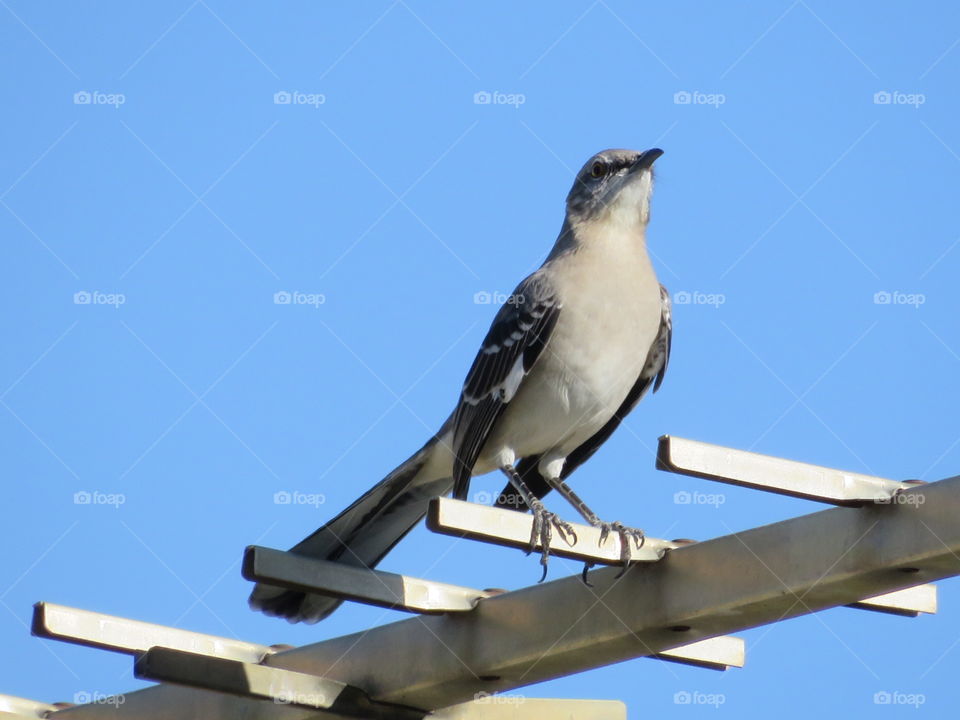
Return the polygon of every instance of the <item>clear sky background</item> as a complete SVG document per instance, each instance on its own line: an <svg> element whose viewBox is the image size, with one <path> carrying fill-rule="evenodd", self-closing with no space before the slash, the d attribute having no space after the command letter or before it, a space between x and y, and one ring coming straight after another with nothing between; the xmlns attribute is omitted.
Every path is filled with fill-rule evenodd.
<svg viewBox="0 0 960 720"><path fill-rule="evenodd" d="M333 515L420 445L447 415L496 307L475 301L476 293L506 293L541 261L555 239L572 175L591 154L606 147L662 148L649 242L659 276L676 297L673 359L661 393L646 399L603 450L573 477L573 486L602 516L642 527L652 536L706 539L819 510L819 505L665 474L652 467L656 437L665 433L892 478L942 479L960 469L957 188L960 181L960 6L947 2L489 2L471 5L423 2L32 2L0 1L0 124L0 332L0 469L3 485L0 633L4 652L1 692L52 701L139 688L127 657L30 638L30 604L42 600L263 643L305 644L402 618L402 614L349 604L318 626L294 626L250 612L238 563L247 543L286 548ZM516 691L527 696L623 699L634 716L768 717L859 716L874 710L875 693L920 693L923 705L880 708L890 715L942 717L959 702L960 585L940 583L941 614L913 620L839 609L747 632L748 666L721 674L643 659ZM420 527L388 557L383 568L475 587L522 587L538 579L537 560L512 551L432 535ZM717 694L723 704L678 707L675 694ZM678 491L721 494L722 504L678 504ZM313 494L313 504L275 504L276 492ZM551 577L579 572L578 564L554 560ZM474 491L498 490L501 477L476 479ZM273 302L277 292L298 293L288 305Z"/></svg>

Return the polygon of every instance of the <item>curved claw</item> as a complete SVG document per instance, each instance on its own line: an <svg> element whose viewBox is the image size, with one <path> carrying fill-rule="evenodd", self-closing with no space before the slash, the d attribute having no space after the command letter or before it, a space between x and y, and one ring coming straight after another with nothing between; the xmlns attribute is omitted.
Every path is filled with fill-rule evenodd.
<svg viewBox="0 0 960 720"><path fill-rule="evenodd" d="M594 587L592 583L590 583L587 576L588 572L594 565L594 563L588 561L584 563L583 569L581 575L581 579L584 585L588 587Z"/></svg>
<svg viewBox="0 0 960 720"><path fill-rule="evenodd" d="M543 532L543 508L540 504L539 507L533 508L533 520L528 548L525 554L529 555L535 550L538 543L542 538Z"/></svg>
<svg viewBox="0 0 960 720"><path fill-rule="evenodd" d="M541 554L540 563L543 568L543 573L538 583L543 582L546 577L548 561L554 528L559 536L570 546L575 545L578 539L576 533L571 524L559 518L556 514L546 510L542 503L536 502L531 508L534 518L532 526L529 547L527 551L528 556L539 544L541 548Z"/></svg>
<svg viewBox="0 0 960 720"><path fill-rule="evenodd" d="M556 528L560 536L568 546L572 546L576 545L578 541L578 537L571 524L561 519L554 514L552 514L551 521Z"/></svg>
<svg viewBox="0 0 960 720"><path fill-rule="evenodd" d="M621 577L629 567L631 558L630 540L632 539L638 550L642 548L646 539L643 530L627 527L618 521L612 522L605 522L599 521L593 524L600 529L600 534L598 546L602 546L612 532L616 532L620 540L620 559L623 569L615 578Z"/></svg>

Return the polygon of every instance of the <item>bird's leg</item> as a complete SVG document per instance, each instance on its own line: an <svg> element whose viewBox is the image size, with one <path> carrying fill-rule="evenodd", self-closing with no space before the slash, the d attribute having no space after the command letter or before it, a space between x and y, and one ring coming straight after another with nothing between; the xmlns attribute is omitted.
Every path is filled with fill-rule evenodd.
<svg viewBox="0 0 960 720"><path fill-rule="evenodd" d="M574 545L577 540L576 534L571 525L546 509L542 503L523 481L513 464L502 466L501 469L531 510L533 514L533 522L528 553L532 552L539 542L541 549L541 556L540 563L543 568L543 574L538 582L542 582L546 578L548 560L553 531L554 527L563 540L569 545Z"/></svg>
<svg viewBox="0 0 960 720"><path fill-rule="evenodd" d="M603 522L562 479L543 476L546 482L571 504L591 526L599 528L600 532L599 545L603 545L611 532L616 532L620 540L620 560L623 566L623 570L617 577L623 574L629 565L631 557L630 540L632 539L639 550L645 542L645 533L641 530L625 526L618 521L612 522ZM587 572L592 563L586 563L581 579L587 584Z"/></svg>

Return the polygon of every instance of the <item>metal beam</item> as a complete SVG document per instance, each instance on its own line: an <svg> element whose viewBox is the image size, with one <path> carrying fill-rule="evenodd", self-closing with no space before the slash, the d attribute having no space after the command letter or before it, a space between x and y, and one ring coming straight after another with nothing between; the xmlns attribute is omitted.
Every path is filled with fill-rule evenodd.
<svg viewBox="0 0 960 720"><path fill-rule="evenodd" d="M354 634L275 654L265 659L268 665L318 675L362 688L372 699L432 710L468 701L481 692L500 692L621 661L659 653L696 641L858 601L868 597L960 574L960 481L957 477L905 491L910 502L832 509L671 550L661 562L637 565L617 580L618 568L602 568L589 574L593 587L586 587L577 575L484 599L473 612L444 616L420 616ZM128 694L122 707L107 709L112 719L160 720L174 716L187 720L309 718L308 714L283 715L273 703L163 685ZM61 711L63 718L107 718L105 709L88 706Z"/></svg>
<svg viewBox="0 0 960 720"><path fill-rule="evenodd" d="M443 497L431 501L427 517L427 527L435 532L529 551L531 534L534 520L532 514L509 511ZM621 565L620 538L616 533L610 533L604 543L600 544L601 529L587 525L571 523L576 535L576 541L571 547L556 532L550 548L551 555L577 560L612 565ZM641 549L631 544L631 562L655 562L660 560L667 550L677 547L677 543L650 537L644 539ZM538 542L533 550L538 551L542 548Z"/></svg>
<svg viewBox="0 0 960 720"><path fill-rule="evenodd" d="M157 647L142 654L136 660L134 673L137 678L166 682L241 696L247 698L268 700L277 705L285 705L330 712L367 720L422 720L426 713L402 706L371 702L366 694L354 687L314 675L165 648Z"/></svg>
<svg viewBox="0 0 960 720"><path fill-rule="evenodd" d="M490 593L478 590L381 571L350 567L343 564L309 558L291 553L251 545L245 550L242 573L246 579L304 592L317 593L383 607L418 613L463 612L473 610L481 598L488 597Z"/></svg>
<svg viewBox="0 0 960 720"><path fill-rule="evenodd" d="M619 701L553 699L528 698L520 695L497 696L480 693L474 701L450 707L431 714L428 720L543 720L547 718L561 718L565 720L627 720L627 713L625 704Z"/></svg>
<svg viewBox="0 0 960 720"><path fill-rule="evenodd" d="M31 632L35 636L127 654L137 655L157 646L256 664L277 650L271 647L224 637L203 634L89 611L46 602L35 603Z"/></svg>
<svg viewBox="0 0 960 720"><path fill-rule="evenodd" d="M656 468L671 472L785 495L843 506L858 506L868 503L893 502L899 493L912 487L919 481L902 482L793 461L671 436L665 435L659 438Z"/></svg>
<svg viewBox="0 0 960 720"><path fill-rule="evenodd" d="M710 669L723 671L731 667L743 667L745 662L745 643L742 638L730 636L720 636L663 651L651 657L678 663Z"/></svg>
<svg viewBox="0 0 960 720"><path fill-rule="evenodd" d="M847 606L854 608L910 617L916 617L921 613L933 614L937 612L937 589L935 585L925 584L863 599Z"/></svg>

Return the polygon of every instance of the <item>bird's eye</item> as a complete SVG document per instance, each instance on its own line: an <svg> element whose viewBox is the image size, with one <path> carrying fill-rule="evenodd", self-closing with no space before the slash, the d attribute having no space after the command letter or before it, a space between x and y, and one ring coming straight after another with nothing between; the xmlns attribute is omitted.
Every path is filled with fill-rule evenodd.
<svg viewBox="0 0 960 720"><path fill-rule="evenodd" d="M606 164L602 161L597 161L593 163L591 170L591 176L594 178L600 178L605 174L607 169Z"/></svg>

